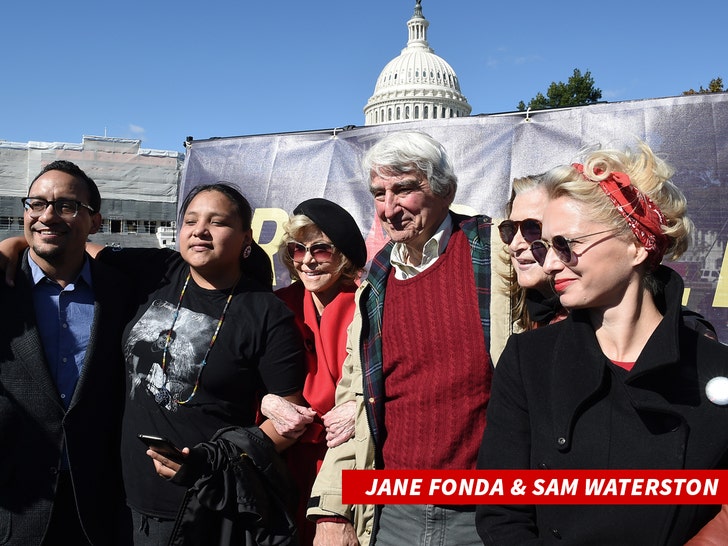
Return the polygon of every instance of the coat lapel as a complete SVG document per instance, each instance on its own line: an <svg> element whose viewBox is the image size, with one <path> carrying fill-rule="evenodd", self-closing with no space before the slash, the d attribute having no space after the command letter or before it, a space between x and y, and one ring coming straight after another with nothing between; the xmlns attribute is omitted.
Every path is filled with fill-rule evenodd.
<svg viewBox="0 0 728 546"><path fill-rule="evenodd" d="M554 365L549 383L553 420L558 436L565 440L560 449L568 449L571 445L571 435L575 417L584 403L602 388L605 373L609 373L607 360L600 348L586 313L575 311L563 322L570 327L563 329L558 340L554 344ZM681 380L673 374L680 374L679 359L678 328L679 322L674 316L680 309L669 309L663 320L650 338L634 367L625 380L625 389L636 412L677 416L673 406L676 401L673 392ZM677 388L677 392L685 397L684 389ZM564 388L564 379L572 388ZM601 361L600 367L593 364ZM683 398L682 403L691 403Z"/></svg>
<svg viewBox="0 0 728 546"><path fill-rule="evenodd" d="M11 293L15 296L16 300L14 307L17 311L22 322L24 334L11 339L11 347L21 365L25 368L27 372L33 379L38 388L55 403L62 408L63 406L55 384L50 373L45 356L45 352L37 326L33 302L32 287L32 276L28 262L28 252L26 251L23 257L20 271L16 278L16 287Z"/></svg>
<svg viewBox="0 0 728 546"><path fill-rule="evenodd" d="M566 327L562 329L559 337L553 344L554 356L552 360L555 364L552 369L549 382L552 419L559 442L559 449L564 450L571 448L574 419L581 406L601 388L606 367L594 365L595 362L601 362L605 358L598 345L588 318L575 311L563 322Z"/></svg>

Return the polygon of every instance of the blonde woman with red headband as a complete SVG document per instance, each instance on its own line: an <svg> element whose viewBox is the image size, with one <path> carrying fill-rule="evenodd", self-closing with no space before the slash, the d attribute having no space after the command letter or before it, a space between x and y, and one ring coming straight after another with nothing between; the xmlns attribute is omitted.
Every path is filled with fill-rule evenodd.
<svg viewBox="0 0 728 546"><path fill-rule="evenodd" d="M684 324L681 309L683 282L678 274L661 264L663 257L677 259L687 248L693 223L686 216L686 199L671 181L672 169L643 143L636 151L601 150L590 153L582 164L557 167L543 176L549 200L543 215L542 238L531 243L531 253L552 279L562 305L570 311L568 318L556 324L511 337L497 365L478 464L479 469L725 469L728 453L728 427L720 425L728 416L728 394L705 389L711 379L728 377L728 348ZM720 506L628 505L482 505L476 512L477 529L485 544L683 544L719 511Z"/></svg>

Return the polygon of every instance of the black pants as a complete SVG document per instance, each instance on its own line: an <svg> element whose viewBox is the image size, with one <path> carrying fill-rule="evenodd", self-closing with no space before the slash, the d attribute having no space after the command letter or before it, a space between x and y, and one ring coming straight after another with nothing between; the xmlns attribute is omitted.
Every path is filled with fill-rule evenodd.
<svg viewBox="0 0 728 546"><path fill-rule="evenodd" d="M175 521L156 518L144 515L132 509L132 516L134 527L133 540L134 546L167 546L174 528Z"/></svg>

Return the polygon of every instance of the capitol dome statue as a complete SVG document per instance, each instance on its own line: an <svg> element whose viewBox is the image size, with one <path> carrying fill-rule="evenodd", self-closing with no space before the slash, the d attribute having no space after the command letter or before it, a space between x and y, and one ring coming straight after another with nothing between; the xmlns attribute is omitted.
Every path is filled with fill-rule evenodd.
<svg viewBox="0 0 728 546"><path fill-rule="evenodd" d="M461 117L467 117L472 109L467 100L462 94L457 76L449 64L435 53L428 43L426 34L429 23L422 14L421 0L417 0L413 16L407 23L409 35L407 45L400 54L386 65L378 77L374 92L364 108L365 125L371 125L416 120Z"/></svg>

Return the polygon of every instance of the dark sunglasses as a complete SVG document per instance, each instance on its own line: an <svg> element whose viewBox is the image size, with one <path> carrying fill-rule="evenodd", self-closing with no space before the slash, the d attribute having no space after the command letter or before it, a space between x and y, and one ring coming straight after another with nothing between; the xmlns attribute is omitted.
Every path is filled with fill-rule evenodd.
<svg viewBox="0 0 728 546"><path fill-rule="evenodd" d="M299 262L303 261L307 252L309 252L316 262L322 263L330 261L334 252L334 245L327 243L315 243L307 247L301 243L295 242L291 242L287 244L287 251L292 260Z"/></svg>
<svg viewBox="0 0 728 546"><path fill-rule="evenodd" d="M577 243L588 237L615 231L620 228L613 228L585 235L570 239L564 237L560 235L554 236L551 242L539 239L531 243L530 250L535 260L543 267L549 248L553 248L557 258L567 266L575 265L576 262L575 255L571 247L572 244Z"/></svg>
<svg viewBox="0 0 728 546"><path fill-rule="evenodd" d="M502 241L507 245L511 243L519 229L523 237L529 244L541 238L542 223L534 219L528 218L520 221L505 220L498 225L499 234Z"/></svg>

